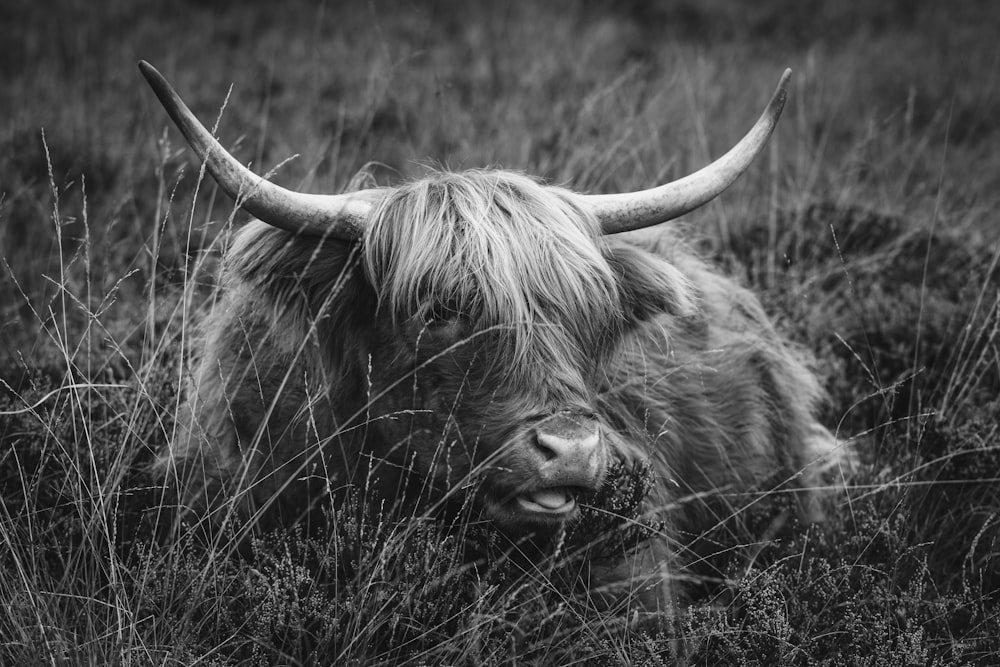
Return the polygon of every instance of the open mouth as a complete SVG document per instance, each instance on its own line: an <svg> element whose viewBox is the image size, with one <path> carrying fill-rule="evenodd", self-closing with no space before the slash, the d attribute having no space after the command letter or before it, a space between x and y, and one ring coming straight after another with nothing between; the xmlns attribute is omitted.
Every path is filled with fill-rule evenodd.
<svg viewBox="0 0 1000 667"><path fill-rule="evenodd" d="M551 487L536 490L518 495L516 499L519 506L529 512L554 516L568 515L576 508L576 500L574 491L567 487Z"/></svg>

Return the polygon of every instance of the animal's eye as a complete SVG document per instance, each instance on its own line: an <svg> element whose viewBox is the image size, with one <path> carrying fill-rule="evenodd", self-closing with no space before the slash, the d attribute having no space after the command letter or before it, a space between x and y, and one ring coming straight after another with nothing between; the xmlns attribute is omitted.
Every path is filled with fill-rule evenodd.
<svg viewBox="0 0 1000 667"><path fill-rule="evenodd" d="M425 325L430 328L437 328L450 325L458 320L461 316L461 311L456 301L435 302L428 307L424 313L423 317Z"/></svg>

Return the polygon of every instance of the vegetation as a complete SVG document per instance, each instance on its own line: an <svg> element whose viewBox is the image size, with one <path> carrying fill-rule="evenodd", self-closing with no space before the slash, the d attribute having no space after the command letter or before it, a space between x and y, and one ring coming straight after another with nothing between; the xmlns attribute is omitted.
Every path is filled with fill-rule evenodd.
<svg viewBox="0 0 1000 667"><path fill-rule="evenodd" d="M0 25L0 259L0 664L671 664L679 644L693 665L993 665L1000 645L1000 170L994 147L1000 139L1000 14L991 2L679 2L415 3L385 0L351 3L58 2L59 8L14 0ZM767 153L735 187L686 220L704 252L757 289L786 332L816 353L831 399L826 421L857 450L862 464L835 499L827 524L766 531L785 499L747 507L739 531L719 526L729 548L709 564L717 576L676 620L630 617L589 604L575 587L575 568L593 545L568 534L564 554L543 573L504 556L506 545L486 528L358 511L362 497L331 505L317 528L261 535L240 549L234 540L167 539L171 519L147 463L169 438L187 369L182 353L193 322L211 305L216 264L233 228L246 220L199 170L134 68L140 57L159 67L203 119L219 118L219 137L242 160L286 185L310 191L339 192L359 174L385 184L422 173L428 159L452 168L501 165L591 192L636 190L695 169L729 145L750 125L785 67L794 68L792 99ZM623 471L614 505L629 517L644 471ZM609 534L608 549L628 548L643 532L589 524Z"/></svg>

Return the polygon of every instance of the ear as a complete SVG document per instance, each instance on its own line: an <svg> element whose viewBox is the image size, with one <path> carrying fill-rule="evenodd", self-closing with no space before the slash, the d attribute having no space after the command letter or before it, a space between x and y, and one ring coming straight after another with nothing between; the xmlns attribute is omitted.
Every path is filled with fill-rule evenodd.
<svg viewBox="0 0 1000 667"><path fill-rule="evenodd" d="M617 276L621 301L627 317L633 321L644 321L662 313L680 317L694 314L697 310L697 290L688 278L670 263L663 258L633 246L622 244L608 245L604 250L604 255L612 270Z"/></svg>

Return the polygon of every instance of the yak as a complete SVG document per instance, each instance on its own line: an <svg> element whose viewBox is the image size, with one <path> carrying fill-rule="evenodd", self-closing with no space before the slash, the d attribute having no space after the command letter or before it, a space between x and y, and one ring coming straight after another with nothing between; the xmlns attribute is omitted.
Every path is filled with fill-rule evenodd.
<svg viewBox="0 0 1000 667"><path fill-rule="evenodd" d="M641 510L695 534L720 519L714 499L780 485L793 490L803 519L820 519L819 476L837 460L839 443L816 416L825 397L808 355L777 332L755 295L699 257L666 223L710 201L736 180L768 141L783 108L790 71L785 72L766 109L749 133L721 158L685 178L647 190L621 194L581 194L508 170L437 171L403 184L330 195L296 193L252 173L223 148L150 64L139 67L166 110L222 189L256 219L237 230L223 260L220 299L202 323L196 363L174 436L156 463L189 511L210 515L227 508L253 520L295 521L324 490L360 485L383 502L460 500L473 506L476 517L511 535L553 534L573 523L616 466L645 463L653 473ZM624 590L647 606L670 605L671 537L663 535L595 578L595 587Z"/></svg>

